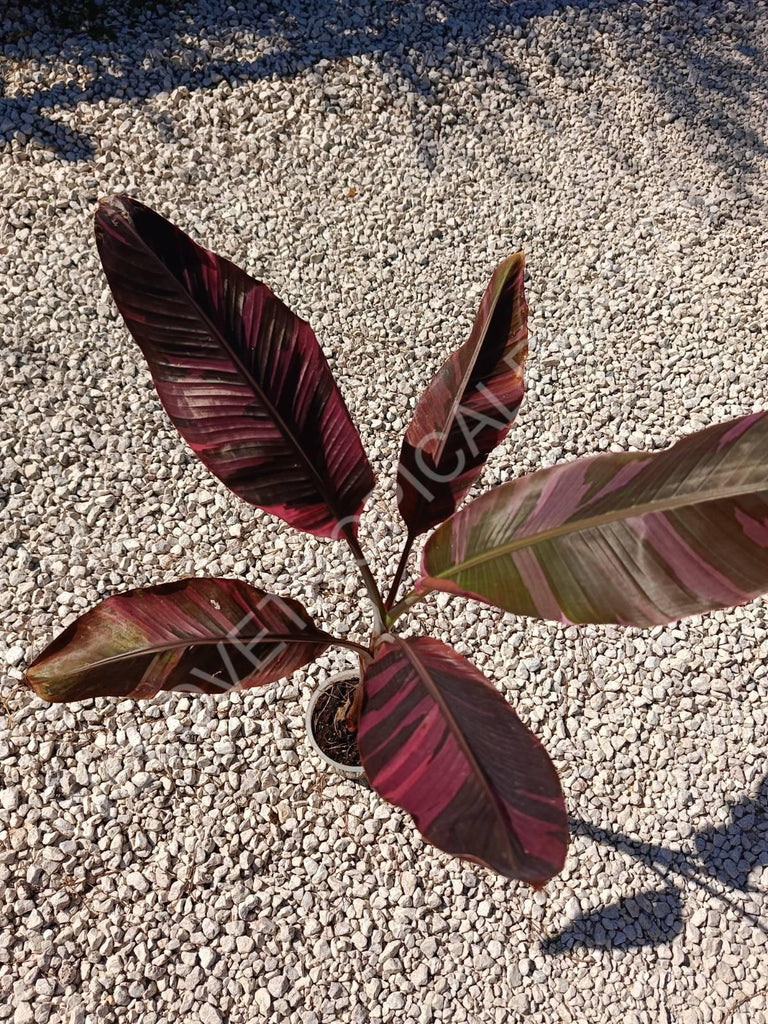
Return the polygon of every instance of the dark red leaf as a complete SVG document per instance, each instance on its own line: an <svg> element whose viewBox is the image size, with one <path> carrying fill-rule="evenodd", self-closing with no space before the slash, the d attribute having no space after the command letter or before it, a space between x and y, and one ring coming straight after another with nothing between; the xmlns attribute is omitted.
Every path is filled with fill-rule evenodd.
<svg viewBox="0 0 768 1024"><path fill-rule="evenodd" d="M107 599L74 622L37 657L27 672L28 682L42 698L55 703L104 696L150 698L162 690L185 690L194 692L215 693L263 685L281 678L319 657L332 639L317 628L300 602L271 595L235 579L195 578L123 593Z"/></svg>
<svg viewBox="0 0 768 1024"><path fill-rule="evenodd" d="M484 294L468 341L449 357L421 397L403 442L398 473L398 498L400 511L412 537L424 532L450 516L477 479L490 452L506 437L524 396L523 368L527 353L527 306L524 296L524 254L520 251L498 265Z"/></svg>
<svg viewBox="0 0 768 1024"><path fill-rule="evenodd" d="M539 741L528 731L501 695L472 664L441 642L428 638L402 640L393 636L380 645L364 676L364 702L358 730L358 747L370 783L386 799L409 812L426 839L444 851L483 864L504 875L539 886L562 869L567 846L567 819L561 787L554 767Z"/></svg>
<svg viewBox="0 0 768 1024"><path fill-rule="evenodd" d="M102 201L96 215L96 237L101 259L117 306L149 364L158 393L175 426L206 466L241 498L276 515L297 528L319 536L338 536L340 523L349 523L352 530L375 481L357 432L310 325L290 311L269 289L227 260L197 245L184 233L144 205L123 195Z"/></svg>

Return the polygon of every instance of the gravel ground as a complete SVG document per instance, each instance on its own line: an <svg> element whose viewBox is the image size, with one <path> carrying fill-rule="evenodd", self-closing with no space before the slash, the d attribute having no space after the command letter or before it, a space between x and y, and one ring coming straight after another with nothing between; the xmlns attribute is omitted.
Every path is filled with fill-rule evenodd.
<svg viewBox="0 0 768 1024"><path fill-rule="evenodd" d="M402 538L391 493L400 438L416 396L448 352L464 339L493 264L520 246L528 252L532 342L527 403L507 444L490 459L486 485L586 452L664 447L682 433L766 405L768 8L764 2L424 3L188 4L183 13L134 13L118 31L58 29L6 0L0 22L0 230L2 611L5 709L0 709L0 1019L14 1024L320 1022L616 1022L765 1024L768 1017L768 679L766 602L648 632L560 627L518 620L473 603L436 601L416 628L452 641L488 673L547 745L563 777L575 832L565 873L539 894L426 848L407 817L359 786L329 777L306 748L302 717L311 689L346 662L338 653L268 691L219 698L45 706L21 685L25 662L74 617L114 591L195 574L236 575L301 600L333 629L363 636L368 616L344 552L239 504L184 448L159 406L140 355L118 319L100 272L90 223L97 195L127 190L263 279L318 329L381 481L362 533L380 576L393 571Z"/></svg>

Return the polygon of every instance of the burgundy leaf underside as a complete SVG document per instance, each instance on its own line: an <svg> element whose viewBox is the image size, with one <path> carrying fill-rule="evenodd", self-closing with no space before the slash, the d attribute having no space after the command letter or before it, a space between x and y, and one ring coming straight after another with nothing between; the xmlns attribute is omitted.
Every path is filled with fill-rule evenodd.
<svg viewBox="0 0 768 1024"><path fill-rule="evenodd" d="M527 306L524 296L524 253L516 253L498 266L484 294L468 341L449 357L422 395L403 442L398 471L398 498L400 511L412 537L424 532L451 515L477 479L490 452L505 439L524 396L523 370L527 352Z"/></svg>
<svg viewBox="0 0 768 1024"><path fill-rule="evenodd" d="M567 846L567 819L558 776L542 745L525 727L501 695L474 666L444 644L429 638L399 640L383 643L365 673L363 708L358 730L358 746L369 781L384 798L410 813L426 839L442 850L486 865L502 874L538 885L562 870Z"/></svg>
<svg viewBox="0 0 768 1024"><path fill-rule="evenodd" d="M286 676L317 658L328 646L332 639L317 628L300 602L271 595L235 579L188 579L109 597L69 626L33 661L26 677L39 696L54 703L104 696L151 698L162 690L214 693L263 685Z"/></svg>
<svg viewBox="0 0 768 1024"><path fill-rule="evenodd" d="M96 236L101 259L116 303L148 363L157 391L175 426L206 466L242 499L280 517L294 527L319 536L338 536L344 523L352 531L375 480L357 432L310 325L290 311L269 289L227 260L197 245L184 233L141 203L123 196L103 201L96 215Z"/></svg>

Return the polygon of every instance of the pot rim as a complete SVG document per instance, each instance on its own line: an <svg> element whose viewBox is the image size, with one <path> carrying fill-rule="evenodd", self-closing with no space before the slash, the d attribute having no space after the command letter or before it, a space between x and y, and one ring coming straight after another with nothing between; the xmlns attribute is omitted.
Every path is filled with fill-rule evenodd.
<svg viewBox="0 0 768 1024"><path fill-rule="evenodd" d="M308 703L305 715L305 728L307 740L311 750L337 773L348 779L361 780L365 779L365 772L363 766L350 766L337 761L322 750L316 740L312 726L312 718L314 709L319 697L336 683L351 679L360 679L360 672L356 669L348 669L336 673L329 677L323 684L316 687L312 694Z"/></svg>

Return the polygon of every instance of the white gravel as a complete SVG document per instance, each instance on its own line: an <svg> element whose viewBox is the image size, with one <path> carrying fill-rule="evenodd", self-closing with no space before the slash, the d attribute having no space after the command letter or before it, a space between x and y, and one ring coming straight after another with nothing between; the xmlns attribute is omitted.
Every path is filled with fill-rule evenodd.
<svg viewBox="0 0 768 1024"><path fill-rule="evenodd" d="M136 13L114 39L59 34L13 0L1 6L0 42L6 102L0 101L0 228L2 612L5 710L0 709L0 1020L59 1024L427 1021L765 1024L768 1017L767 615L765 602L643 634L611 628L563 629L519 620L470 603L437 601L420 628L452 641L490 674L547 745L562 773L576 832L565 873L539 894L427 849L406 817L360 787L327 776L305 748L302 712L312 687L345 661L337 654L265 693L47 708L20 685L26 660L76 615L113 591L192 574L233 574L300 599L331 627L361 635L367 621L344 553L242 506L198 465L173 432L107 293L92 240L91 217L97 195L128 190L264 280L317 327L382 482L363 533L379 574L393 570L402 536L391 491L401 432L415 397L448 352L464 339L493 264L518 246L527 249L533 345L527 404L508 443L492 457L484 483L595 450L664 446L683 432L766 405L768 8L764 2L534 3L189 3L185 15Z"/></svg>

